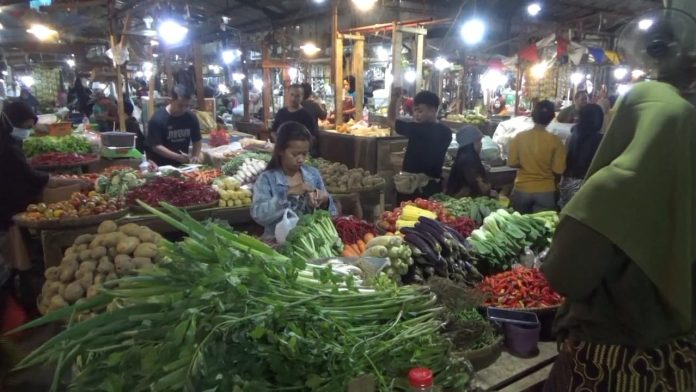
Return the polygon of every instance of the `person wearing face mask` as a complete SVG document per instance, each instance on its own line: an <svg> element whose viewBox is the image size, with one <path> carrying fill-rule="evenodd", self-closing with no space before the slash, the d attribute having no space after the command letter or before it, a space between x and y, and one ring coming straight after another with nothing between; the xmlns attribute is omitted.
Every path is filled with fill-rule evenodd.
<svg viewBox="0 0 696 392"><path fill-rule="evenodd" d="M580 110L589 103L589 94L585 90L581 90L576 92L574 99L573 105L570 106L560 111L556 119L560 123L576 123L579 115Z"/></svg>
<svg viewBox="0 0 696 392"><path fill-rule="evenodd" d="M157 110L148 123L148 130L146 138L146 147L150 154L148 156L156 165L161 166L167 165L176 166L189 163L199 163L202 145L202 138L200 130L200 125L197 118L189 109L192 95L183 85L177 85L172 89L170 103L164 108ZM188 154L189 149L192 145L192 154Z"/></svg>
<svg viewBox="0 0 696 392"><path fill-rule="evenodd" d="M624 392L657 390L678 392L696 391L696 234L696 136L693 127L696 122L696 108L681 96L681 92L696 81L696 18L676 10L657 10L638 17L628 26L634 26L645 19L655 22L630 37L631 44L618 40L622 57L638 64L650 55L655 81L637 83L615 105L613 117L587 173L584 184L564 209L549 252L541 267L551 288L566 298L553 323L559 342L559 355L545 385L545 391L601 391ZM635 42L645 42L639 49Z"/></svg>
<svg viewBox="0 0 696 392"><path fill-rule="evenodd" d="M318 123L312 114L306 109L302 107L302 102L304 98L304 90L300 84L292 84L287 91L288 97L287 102L287 106L279 110L276 114L271 130L271 135L274 141L277 139L277 134L279 129L284 123L292 121L297 122L305 126L308 130L312 138L310 149L310 156L317 157L319 152L317 140L318 134Z"/></svg>
<svg viewBox="0 0 696 392"><path fill-rule="evenodd" d="M482 146L482 141L483 135L477 127L473 126L466 126L457 133L456 138L459 147L448 181L446 189L446 193L451 196L459 198L464 197L471 197L490 196L492 192L491 187L487 180L487 174L479 156Z"/></svg>
<svg viewBox="0 0 696 392"><path fill-rule="evenodd" d="M253 200L251 210L251 216L258 224L264 227L263 239L272 240L275 234L275 227L281 220L286 209L290 209L299 216L310 213L315 209L327 209L333 215L338 214L333 200L327 192L319 171L316 168L303 164L309 156L309 152L312 136L303 124L293 121L288 121L279 127L272 158L265 171L261 173L254 185Z"/></svg>

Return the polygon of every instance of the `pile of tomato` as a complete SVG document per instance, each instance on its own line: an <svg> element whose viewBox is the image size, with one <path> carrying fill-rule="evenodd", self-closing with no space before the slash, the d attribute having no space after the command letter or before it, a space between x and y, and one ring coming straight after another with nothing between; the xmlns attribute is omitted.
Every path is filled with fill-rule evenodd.
<svg viewBox="0 0 696 392"><path fill-rule="evenodd" d="M22 218L28 220L53 220L83 217L116 212L126 208L125 200L110 198L104 195L92 191L87 193L76 192L72 194L70 199L68 200L48 204L42 203L29 205L24 213L22 213Z"/></svg>

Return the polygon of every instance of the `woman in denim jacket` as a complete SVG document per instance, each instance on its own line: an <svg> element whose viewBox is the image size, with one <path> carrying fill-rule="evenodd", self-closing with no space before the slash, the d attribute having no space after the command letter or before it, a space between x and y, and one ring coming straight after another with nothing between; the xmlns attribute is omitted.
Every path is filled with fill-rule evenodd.
<svg viewBox="0 0 696 392"><path fill-rule="evenodd" d="M274 239L276 225L282 218L286 209L290 209L299 216L309 213L318 208L328 209L332 216L337 213L333 200L327 192L320 174L316 168L304 165L305 161L309 154L311 139L311 135L305 126L299 123L291 121L283 124L279 129L273 156L266 169L258 178L254 186L253 202L251 209L251 216L256 222L264 227L263 238L267 240Z"/></svg>

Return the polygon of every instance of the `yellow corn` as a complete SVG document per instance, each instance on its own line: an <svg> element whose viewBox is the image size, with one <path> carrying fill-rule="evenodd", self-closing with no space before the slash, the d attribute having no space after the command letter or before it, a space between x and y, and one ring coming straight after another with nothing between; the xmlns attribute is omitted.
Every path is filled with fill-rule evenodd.
<svg viewBox="0 0 696 392"><path fill-rule="evenodd" d="M396 226L397 230L398 230L404 227L414 227L417 222L416 220L410 220L412 221L399 219L399 220L396 221Z"/></svg>
<svg viewBox="0 0 696 392"><path fill-rule="evenodd" d="M402 213L399 219L409 221L417 221L421 217L426 217L432 219L436 219L437 215L430 211L423 209L410 205L403 208Z"/></svg>

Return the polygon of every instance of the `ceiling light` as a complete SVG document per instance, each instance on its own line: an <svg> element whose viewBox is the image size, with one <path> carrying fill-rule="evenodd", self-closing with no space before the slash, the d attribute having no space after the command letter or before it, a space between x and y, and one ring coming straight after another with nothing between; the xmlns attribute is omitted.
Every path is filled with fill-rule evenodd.
<svg viewBox="0 0 696 392"><path fill-rule="evenodd" d="M19 79L21 83L25 86L29 88L33 86L35 83L35 81L33 77L29 75L24 75L26 76L21 76Z"/></svg>
<svg viewBox="0 0 696 392"><path fill-rule="evenodd" d="M584 77L585 76L581 73L576 73L578 72L571 74L570 79L571 83L576 86L581 83Z"/></svg>
<svg viewBox="0 0 696 392"><path fill-rule="evenodd" d="M412 69L408 69L404 74L404 80L408 83L410 84L415 82L416 78L416 72Z"/></svg>
<svg viewBox="0 0 696 392"><path fill-rule="evenodd" d="M314 0L315 3L319 4L324 3L325 0Z"/></svg>
<svg viewBox="0 0 696 392"><path fill-rule="evenodd" d="M353 4L361 11L367 11L373 8L377 0L352 0Z"/></svg>
<svg viewBox="0 0 696 392"><path fill-rule="evenodd" d="M541 63L535 64L531 69L531 74L533 78L539 79L543 78L547 69L548 68L546 63L542 62Z"/></svg>
<svg viewBox="0 0 696 392"><path fill-rule="evenodd" d="M168 44L174 45L180 43L184 40L188 33L188 29L180 24L172 20L163 21L159 26L158 32L161 39L162 39Z"/></svg>
<svg viewBox="0 0 696 392"><path fill-rule="evenodd" d="M643 19L639 21L638 25L639 29L644 30L644 31L650 29L652 26L654 22L652 19Z"/></svg>
<svg viewBox="0 0 696 392"><path fill-rule="evenodd" d="M644 76L645 76L646 73L643 71L639 69L638 69L631 71L631 75L633 79L638 79Z"/></svg>
<svg viewBox="0 0 696 392"><path fill-rule="evenodd" d="M527 11L530 16L537 16L540 12L542 8L540 4L538 3L533 3L529 5L528 4Z"/></svg>
<svg viewBox="0 0 696 392"><path fill-rule="evenodd" d="M75 63L76 64L74 59L67 59L66 62L68 65L68 66L72 68L75 67Z"/></svg>
<svg viewBox="0 0 696 392"><path fill-rule="evenodd" d="M375 49L376 57L377 55L378 60L384 62L384 61L388 61L390 54L388 50L385 47L381 46L377 46Z"/></svg>
<svg viewBox="0 0 696 392"><path fill-rule="evenodd" d="M33 34L37 38L42 41L55 37L57 35L57 31L51 29L44 25L40 24L33 24L30 29L27 30L28 33Z"/></svg>
<svg viewBox="0 0 696 392"><path fill-rule="evenodd" d="M628 69L624 68L625 67L621 67L616 69L615 69L613 73L615 79L619 80L623 80L627 76L629 72Z"/></svg>
<svg viewBox="0 0 696 392"><path fill-rule="evenodd" d="M300 47L307 56L312 56L320 52L322 50L316 46L313 42L308 42L306 43Z"/></svg>
<svg viewBox="0 0 696 392"><path fill-rule="evenodd" d="M483 39L485 32L485 24L481 20L477 19L472 19L464 23L461 30L462 37L466 44L470 45L474 45L480 43Z"/></svg>
<svg viewBox="0 0 696 392"><path fill-rule="evenodd" d="M437 70L442 71L451 67L453 65L443 57L439 57L435 60L434 65Z"/></svg>

